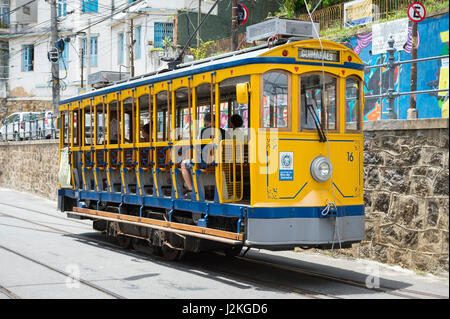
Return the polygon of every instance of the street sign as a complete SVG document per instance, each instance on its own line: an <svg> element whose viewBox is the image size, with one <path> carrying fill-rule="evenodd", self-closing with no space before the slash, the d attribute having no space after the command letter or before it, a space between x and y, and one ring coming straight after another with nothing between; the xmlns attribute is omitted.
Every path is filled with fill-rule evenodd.
<svg viewBox="0 0 450 319"><path fill-rule="evenodd" d="M237 14L238 24L241 25L245 24L247 22L249 15L249 14L248 10L246 6L241 4L238 4L237 7Z"/></svg>
<svg viewBox="0 0 450 319"><path fill-rule="evenodd" d="M53 47L48 53L48 58L50 62L54 63L58 63L59 59L59 52L57 48Z"/></svg>
<svg viewBox="0 0 450 319"><path fill-rule="evenodd" d="M424 20L426 15L426 10L423 4L419 2L413 2L408 8L407 13L409 18L412 22L416 22L416 23L420 22Z"/></svg>

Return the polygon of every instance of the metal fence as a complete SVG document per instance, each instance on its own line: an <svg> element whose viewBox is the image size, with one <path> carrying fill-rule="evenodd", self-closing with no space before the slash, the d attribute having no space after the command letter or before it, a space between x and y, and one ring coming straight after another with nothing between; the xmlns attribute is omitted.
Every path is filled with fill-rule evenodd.
<svg viewBox="0 0 450 319"><path fill-rule="evenodd" d="M54 139L59 138L59 131L56 126L56 122L57 116L51 112L45 111L39 112L19 112L9 115L0 126L0 142L32 140Z"/></svg>
<svg viewBox="0 0 450 319"><path fill-rule="evenodd" d="M395 92L394 86L395 78L395 71L396 67L404 64L424 62L427 61L436 60L449 59L449 55L444 55L433 57L421 58L412 60L400 61L395 61L395 57L394 55L397 50L394 47L394 40L391 36L388 42L389 48L387 49L388 59L387 63L371 66L366 66L364 71L377 68L387 68L387 89L383 92L381 88L383 88L383 77L380 77L380 92L383 93L376 95L365 95L365 100L374 99L382 99L387 98L388 104L386 109L387 119L398 119L398 111L395 113L395 101L397 97L408 95L428 94L433 93L448 92L450 88L442 89L434 89L417 91L401 92ZM417 111L415 108L410 106L408 113L408 118L417 118ZM384 112L381 109L380 116Z"/></svg>
<svg viewBox="0 0 450 319"><path fill-rule="evenodd" d="M344 3L342 3L315 11L311 15L313 20L320 23L320 30L331 28L344 29ZM372 14L373 21L376 21L386 19L391 16L404 12L406 17L406 10L413 1L407 0L372 0ZM447 0L426 0L422 2L426 7L429 5L443 4L449 1ZM308 14L303 14L299 16L299 20L309 20Z"/></svg>

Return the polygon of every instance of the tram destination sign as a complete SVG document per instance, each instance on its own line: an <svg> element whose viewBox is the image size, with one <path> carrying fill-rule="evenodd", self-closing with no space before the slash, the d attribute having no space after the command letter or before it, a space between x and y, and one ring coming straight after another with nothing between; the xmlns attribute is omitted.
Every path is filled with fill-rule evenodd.
<svg viewBox="0 0 450 319"><path fill-rule="evenodd" d="M315 60L322 61L335 62L339 62L340 60L339 51L331 50L309 49L311 48L299 48L298 51L298 58L301 59Z"/></svg>

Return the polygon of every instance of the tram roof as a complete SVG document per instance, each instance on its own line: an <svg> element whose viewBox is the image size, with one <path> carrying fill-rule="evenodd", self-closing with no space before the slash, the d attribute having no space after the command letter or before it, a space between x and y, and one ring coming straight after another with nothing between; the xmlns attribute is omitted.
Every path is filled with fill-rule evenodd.
<svg viewBox="0 0 450 319"><path fill-rule="evenodd" d="M255 58L264 53L273 49L268 47L267 45L260 45L262 46L255 47L240 51L236 51L217 56L178 65L175 70L163 70L146 74L130 79L117 82L111 85L62 100L59 104L63 104L92 97L119 91L139 86L148 85L155 83L172 80L181 77L189 76L210 71L212 72L216 70L252 63L251 58Z"/></svg>
<svg viewBox="0 0 450 319"><path fill-rule="evenodd" d="M266 44L238 51L236 51L205 59L177 65L176 70L163 70L146 74L126 80L121 81L105 87L60 101L60 105L105 94L112 93L132 88L171 80L182 77L190 76L207 72L212 72L223 69L245 65L261 63L289 63L298 63L295 58L283 57L268 57L263 54L287 43L282 43L271 48ZM363 70L364 66L360 61L348 62L346 61L342 64L332 64L331 66L357 69L358 70ZM315 62L301 62L304 64L314 65L313 64L321 65L319 61ZM344 45L333 42L335 47L341 47L347 49ZM289 45L298 42L296 41L288 42ZM332 42L330 41L322 40L322 42ZM330 65L326 63L322 65Z"/></svg>

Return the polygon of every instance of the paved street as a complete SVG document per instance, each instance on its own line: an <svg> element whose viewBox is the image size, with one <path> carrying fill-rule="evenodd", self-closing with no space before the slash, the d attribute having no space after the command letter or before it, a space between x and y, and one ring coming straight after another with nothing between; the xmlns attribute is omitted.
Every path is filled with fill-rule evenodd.
<svg viewBox="0 0 450 319"><path fill-rule="evenodd" d="M17 298L125 298L232 299L249 298L253 299L368 298L448 298L448 278L417 274L411 271L363 260L353 260L312 253L280 252L252 250L245 256L231 259L215 254L189 254L180 262L171 262L148 254L145 247L139 246L134 250L123 250L102 234L91 229L91 221L69 219L56 210L56 203L24 193L0 189L0 299Z"/></svg>

